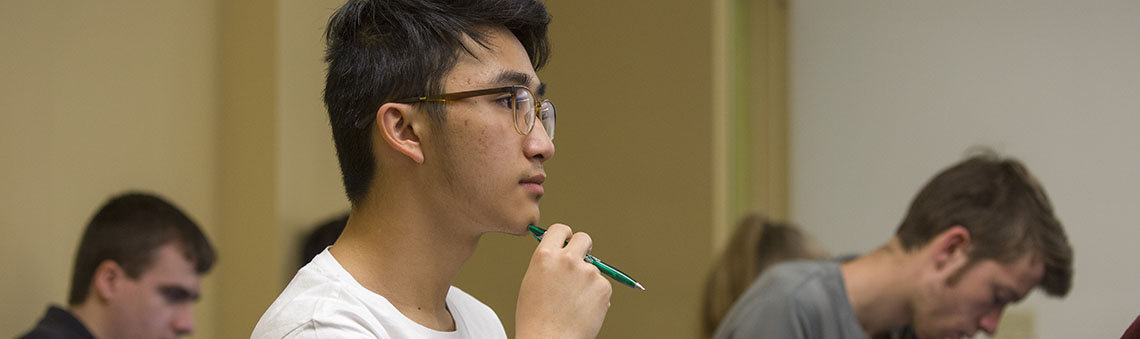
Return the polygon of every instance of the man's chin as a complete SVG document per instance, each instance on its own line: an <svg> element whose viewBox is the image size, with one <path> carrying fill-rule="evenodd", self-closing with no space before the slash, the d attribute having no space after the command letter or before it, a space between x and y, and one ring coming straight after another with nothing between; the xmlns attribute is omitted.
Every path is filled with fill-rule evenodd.
<svg viewBox="0 0 1140 339"><path fill-rule="evenodd" d="M508 233L515 236L530 236L530 232L527 230L525 226L523 228L519 229L513 229Z"/></svg>
<svg viewBox="0 0 1140 339"><path fill-rule="evenodd" d="M529 235L530 233L528 229L528 225L537 225L537 218L531 219L536 221L513 222L509 222L508 226L501 230L504 233L517 236L524 235Z"/></svg>

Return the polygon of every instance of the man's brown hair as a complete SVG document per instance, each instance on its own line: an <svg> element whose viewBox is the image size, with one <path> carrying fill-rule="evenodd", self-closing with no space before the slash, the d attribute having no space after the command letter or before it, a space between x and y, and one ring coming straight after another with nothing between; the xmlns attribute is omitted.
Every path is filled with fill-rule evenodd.
<svg viewBox="0 0 1140 339"><path fill-rule="evenodd" d="M82 236L74 264L70 291L68 301L70 305L80 305L86 300L97 267L107 259L119 264L131 279L138 279L153 263L157 249L166 244L175 243L180 246L185 258L193 263L197 274L202 275L209 271L216 259L215 251L198 225L177 207L157 195L140 192L126 192L111 199L102 206L91 219Z"/></svg>
<svg viewBox="0 0 1140 339"><path fill-rule="evenodd" d="M1015 159L1000 157L989 150L980 154L969 158L943 171L930 180L915 198L905 218L896 233L904 249L910 251L925 245L936 236L954 226L962 226L969 232L971 239L969 267L981 260L990 259L1007 265L1029 253L1044 264L1044 275L1039 285L1051 296L1065 296L1071 288L1073 251L1043 187L1028 171L1023 164Z"/></svg>

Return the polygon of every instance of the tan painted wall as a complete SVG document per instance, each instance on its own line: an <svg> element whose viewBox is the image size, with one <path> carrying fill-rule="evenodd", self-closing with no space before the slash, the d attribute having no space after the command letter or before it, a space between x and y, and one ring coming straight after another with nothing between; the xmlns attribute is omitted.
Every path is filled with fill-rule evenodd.
<svg viewBox="0 0 1140 339"><path fill-rule="evenodd" d="M349 205L344 192L326 111L322 99L325 80L324 45L324 30L333 11L344 2L337 0L315 1L283 1L279 3L277 70L280 81L277 82L278 104L277 166L278 171L279 222L284 233L283 244L287 250L285 267L286 279L291 278L296 269L296 250L302 236L318 223L337 214L348 210Z"/></svg>
<svg viewBox="0 0 1140 339"><path fill-rule="evenodd" d="M216 42L218 11L215 3L206 1L136 2L38 1L0 1L0 116L0 242L0 336L11 337L29 329L48 303L65 303L74 253L80 232L96 208L111 195L132 187L160 192L188 212L217 241L216 179ZM218 298L213 288L216 276L206 279L204 298L198 313L200 337L213 337L213 323L206 317Z"/></svg>
<svg viewBox="0 0 1140 339"><path fill-rule="evenodd" d="M222 297L213 320L218 322L217 338L239 338L248 336L260 315L279 292L277 277L284 275L280 262L284 252L279 224L276 181L280 171L277 166L278 150L276 143L278 118L276 85L280 78L277 71L277 2L273 0L221 1L220 72L218 94L220 98L218 165L218 202L220 234L219 288L217 292Z"/></svg>
<svg viewBox="0 0 1140 339"><path fill-rule="evenodd" d="M197 337L244 337L293 272L296 241L309 226L346 208L321 96L324 75L322 34L327 17L340 1L258 1L128 5L4 3L0 6L2 117L0 127L3 191L0 205L2 266L0 335L14 335L29 327L47 301L63 301L77 234L97 204L108 195L128 187L146 187L169 195L202 223L220 249L221 261L207 281L199 311ZM616 284L613 305L600 337L696 337L699 288L712 245L709 223L712 218L711 4L678 0L662 1L648 9L637 3L590 1L549 1L555 20L551 28L555 58L541 74L560 110L558 154L550 163L543 223L565 222L596 237L595 253L634 275L650 289L639 293ZM456 283L497 309L511 333L517 286L534 244L530 238L490 235Z"/></svg>

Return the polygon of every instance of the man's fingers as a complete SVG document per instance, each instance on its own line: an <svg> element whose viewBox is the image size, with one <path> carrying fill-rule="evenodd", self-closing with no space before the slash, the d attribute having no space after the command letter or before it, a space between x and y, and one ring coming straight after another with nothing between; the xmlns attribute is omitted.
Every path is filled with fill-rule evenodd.
<svg viewBox="0 0 1140 339"><path fill-rule="evenodd" d="M549 227L543 236L543 237L538 246L540 248L545 248L548 250L556 250L561 249L566 242L571 238L572 232L571 228L563 224L554 224Z"/></svg>
<svg viewBox="0 0 1140 339"><path fill-rule="evenodd" d="M537 250L553 255L556 253L561 256L566 256L578 260L583 260L592 248L592 239L588 234L581 232L573 233L570 227L563 224L554 224L548 229L539 245Z"/></svg>
<svg viewBox="0 0 1140 339"><path fill-rule="evenodd" d="M567 250L570 255L576 258L584 259L586 255L592 249L592 239L587 233L579 232L573 235L570 240L565 249Z"/></svg>

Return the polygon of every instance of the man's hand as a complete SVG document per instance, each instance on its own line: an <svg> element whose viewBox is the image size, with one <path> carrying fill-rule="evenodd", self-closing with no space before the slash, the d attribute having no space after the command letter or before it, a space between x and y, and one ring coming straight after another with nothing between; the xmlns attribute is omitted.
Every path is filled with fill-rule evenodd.
<svg viewBox="0 0 1140 339"><path fill-rule="evenodd" d="M594 266L583 261L592 246L592 241L586 233L573 233L567 225L555 224L548 229L533 255L520 289L516 312L516 338L596 338L609 307L612 287Z"/></svg>

